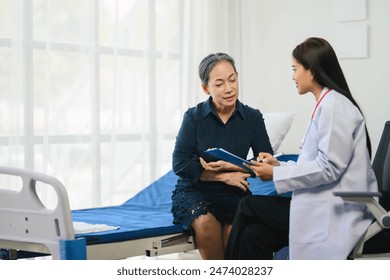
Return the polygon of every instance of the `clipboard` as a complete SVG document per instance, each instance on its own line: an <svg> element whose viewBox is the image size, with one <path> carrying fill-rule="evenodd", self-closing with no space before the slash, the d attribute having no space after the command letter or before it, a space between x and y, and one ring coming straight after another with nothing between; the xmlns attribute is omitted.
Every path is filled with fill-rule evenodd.
<svg viewBox="0 0 390 280"><path fill-rule="evenodd" d="M208 156L209 155L213 156L221 160L228 162L245 169L246 170L250 173L251 177L256 177L256 174L249 168L242 163L245 163L250 165L252 164L251 162L247 160L237 156L227 151L222 148L212 148L205 150L205 152Z"/></svg>

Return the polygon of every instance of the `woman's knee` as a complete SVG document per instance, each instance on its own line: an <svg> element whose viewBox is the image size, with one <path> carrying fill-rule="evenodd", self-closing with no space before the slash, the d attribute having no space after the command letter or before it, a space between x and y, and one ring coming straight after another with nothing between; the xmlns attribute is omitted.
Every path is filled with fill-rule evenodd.
<svg viewBox="0 0 390 280"><path fill-rule="evenodd" d="M192 225L192 227L197 235L215 235L217 232L220 233L222 229L222 226L218 220L210 213L205 214L207 215L202 215L195 219Z"/></svg>

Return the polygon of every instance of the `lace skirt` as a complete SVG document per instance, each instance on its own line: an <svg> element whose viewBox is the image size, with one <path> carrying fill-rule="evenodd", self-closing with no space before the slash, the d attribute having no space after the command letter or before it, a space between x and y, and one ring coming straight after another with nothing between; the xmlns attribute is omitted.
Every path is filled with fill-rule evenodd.
<svg viewBox="0 0 390 280"><path fill-rule="evenodd" d="M189 228L190 226L196 218L209 212L213 214L222 225L227 224L232 224L237 207L241 198L248 195L252 195L250 191L243 191L238 188L216 183L211 184L210 183L193 186L176 186L172 196L172 211L174 218L174 223L183 225Z"/></svg>

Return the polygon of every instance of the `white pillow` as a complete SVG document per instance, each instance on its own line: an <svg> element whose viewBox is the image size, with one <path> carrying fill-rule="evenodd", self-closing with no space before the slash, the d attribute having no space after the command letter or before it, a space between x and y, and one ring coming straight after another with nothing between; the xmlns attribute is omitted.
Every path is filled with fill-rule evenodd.
<svg viewBox="0 0 390 280"><path fill-rule="evenodd" d="M264 113L263 115L266 127L272 147L274 152L276 153L290 128L295 114L294 112L274 112L270 113Z"/></svg>

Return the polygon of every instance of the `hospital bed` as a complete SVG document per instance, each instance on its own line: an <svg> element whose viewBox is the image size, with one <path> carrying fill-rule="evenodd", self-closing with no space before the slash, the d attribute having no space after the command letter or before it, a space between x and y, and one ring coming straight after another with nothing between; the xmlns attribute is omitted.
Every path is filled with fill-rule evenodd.
<svg viewBox="0 0 390 280"><path fill-rule="evenodd" d="M42 256L49 256L53 259L122 259L140 255L151 256L189 251L196 249L190 232L172 223L173 218L170 211L171 205L171 196L178 177L170 171L124 203L117 206L101 207L77 210L70 210L66 189L59 180L48 175L23 169L7 167L0 167L0 174L22 178L21 189L17 191L0 188L0 246L1 252L0 259L15 259ZM37 184L53 188L57 196L57 205L52 208L46 207L41 201L36 191ZM256 178L248 178L253 194L277 195L272 181L264 182ZM107 226L107 230L85 233L75 233L75 227L76 223L84 223L88 225ZM283 155L279 160L296 160L298 155Z"/></svg>

